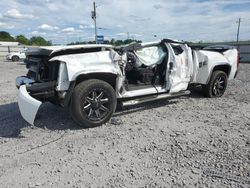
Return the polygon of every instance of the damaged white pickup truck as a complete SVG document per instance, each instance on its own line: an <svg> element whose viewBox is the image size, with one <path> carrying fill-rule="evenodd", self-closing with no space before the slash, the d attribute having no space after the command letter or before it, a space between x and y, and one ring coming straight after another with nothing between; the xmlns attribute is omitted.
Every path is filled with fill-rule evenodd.
<svg viewBox="0 0 250 188"><path fill-rule="evenodd" d="M188 94L188 87L191 85L201 85L206 96L209 97L221 97L224 93L226 89L228 79L233 79L236 75L239 61L238 52L235 48L198 50L193 50L186 44L181 42L165 39L157 42L145 43L133 43L129 45L120 47L115 47L108 45L89 45L45 47L36 48L27 52L25 61L28 71L27 75L19 77L16 80L18 103L21 114L26 121L33 125L36 114L39 108L42 103L48 101L66 108L73 119L79 124L85 127L93 127L98 126L108 121L116 109L117 103L124 105L131 105L163 98L173 97Z"/></svg>

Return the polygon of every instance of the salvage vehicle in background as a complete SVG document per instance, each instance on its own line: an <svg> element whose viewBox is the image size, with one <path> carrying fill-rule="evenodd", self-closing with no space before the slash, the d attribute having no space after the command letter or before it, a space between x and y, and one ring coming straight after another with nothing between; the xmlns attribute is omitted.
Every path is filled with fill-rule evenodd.
<svg viewBox="0 0 250 188"><path fill-rule="evenodd" d="M98 126L108 121L116 109L117 103L124 105L131 105L164 98L173 97L189 94L188 87L192 85L201 85L204 93L207 97L221 97L224 93L227 87L227 81L234 78L236 74L238 66L238 51L234 48L219 52L215 50L193 50L186 44L182 42L166 39L160 41L148 43L133 43L125 46L115 47L108 45L87 45L47 47L32 49L26 53L27 57L25 61L28 71L27 76L17 78L16 83L18 90L18 102L19 108L24 119L31 124L33 124L37 112L42 102L48 101L66 108L75 122L84 127L93 127Z"/></svg>
<svg viewBox="0 0 250 188"><path fill-rule="evenodd" d="M26 57L26 55L25 54L28 49L26 48L22 49L21 51L17 52L12 52L6 55L6 59L8 60L12 60L13 62L25 59Z"/></svg>

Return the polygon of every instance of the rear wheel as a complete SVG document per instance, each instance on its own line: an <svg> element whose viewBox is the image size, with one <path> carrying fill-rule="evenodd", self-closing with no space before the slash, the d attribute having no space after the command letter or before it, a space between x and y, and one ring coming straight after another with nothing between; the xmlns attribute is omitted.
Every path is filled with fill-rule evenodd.
<svg viewBox="0 0 250 188"><path fill-rule="evenodd" d="M13 56L12 59L12 61L19 61L20 58L17 56Z"/></svg>
<svg viewBox="0 0 250 188"><path fill-rule="evenodd" d="M115 92L112 86L102 80L92 79L88 80L82 82L76 86L72 95L71 100L70 109L70 113L73 119L81 126L89 128L99 126L106 122L110 119L116 108L116 104L117 104Z"/></svg>
<svg viewBox="0 0 250 188"><path fill-rule="evenodd" d="M227 85L227 76L225 72L221 71L214 71L212 74L212 75L208 84L203 86L203 89L205 96L212 98L215 97L221 97L224 93L226 89Z"/></svg>

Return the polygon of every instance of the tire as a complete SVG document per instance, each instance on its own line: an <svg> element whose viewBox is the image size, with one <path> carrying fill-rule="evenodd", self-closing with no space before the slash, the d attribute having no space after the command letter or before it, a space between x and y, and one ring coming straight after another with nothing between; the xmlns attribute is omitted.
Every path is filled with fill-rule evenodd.
<svg viewBox="0 0 250 188"><path fill-rule="evenodd" d="M208 84L203 86L203 91L205 96L211 98L217 97L221 97L224 93L227 87L227 76L225 72L221 71L214 71L212 74Z"/></svg>
<svg viewBox="0 0 250 188"><path fill-rule="evenodd" d="M19 57L15 55L16 56L14 56L11 58L13 62L15 61L19 61L20 58Z"/></svg>
<svg viewBox="0 0 250 188"><path fill-rule="evenodd" d="M85 128L90 128L99 126L105 123L110 119L114 112L116 108L117 103L116 96L115 92L112 86L106 82L96 79L92 79L81 82L75 88L71 97L71 101L69 107L69 111L71 116L76 123Z"/></svg>

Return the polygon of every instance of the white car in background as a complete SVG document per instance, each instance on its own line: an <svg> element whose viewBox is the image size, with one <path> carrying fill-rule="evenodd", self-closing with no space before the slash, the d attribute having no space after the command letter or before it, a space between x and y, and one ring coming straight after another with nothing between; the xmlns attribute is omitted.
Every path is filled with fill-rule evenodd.
<svg viewBox="0 0 250 188"><path fill-rule="evenodd" d="M8 60L12 60L14 63L14 61L18 61L22 59L25 59L26 57L26 55L25 54L28 49L29 48L25 48L20 51L18 52L12 52L6 55L6 59Z"/></svg>

